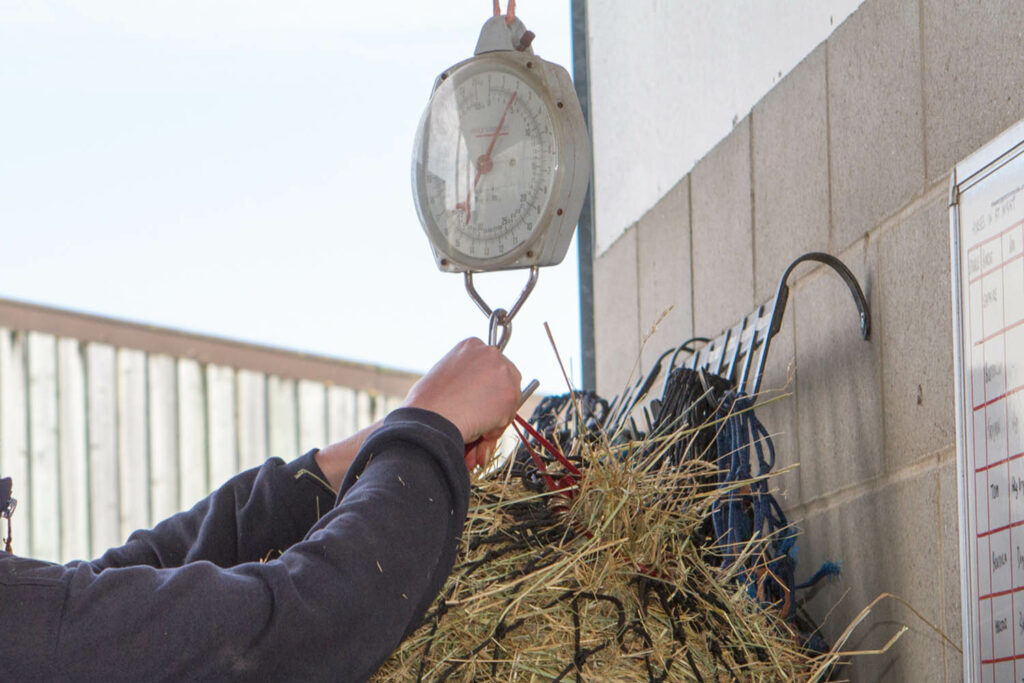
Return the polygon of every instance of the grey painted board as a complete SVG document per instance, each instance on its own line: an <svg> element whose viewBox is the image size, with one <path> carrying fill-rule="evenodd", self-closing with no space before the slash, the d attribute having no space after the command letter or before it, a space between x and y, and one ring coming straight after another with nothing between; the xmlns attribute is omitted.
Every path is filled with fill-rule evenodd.
<svg viewBox="0 0 1024 683"><path fill-rule="evenodd" d="M120 492L120 537L125 540L133 530L149 527L150 492L149 483L149 460L147 430L147 381L145 352L121 348L117 355L118 393L118 453Z"/></svg>
<svg viewBox="0 0 1024 683"><path fill-rule="evenodd" d="M373 424L374 421L372 396L365 392L358 392L356 398L356 410L357 428L362 429Z"/></svg>
<svg viewBox="0 0 1024 683"><path fill-rule="evenodd" d="M329 386L327 390L328 443L334 443L352 435L357 431L356 416L356 391L345 387Z"/></svg>
<svg viewBox="0 0 1024 683"><path fill-rule="evenodd" d="M296 385L296 381L276 376L269 376L267 382L269 437L269 456L279 457L287 461L292 459L298 455L298 447Z"/></svg>
<svg viewBox="0 0 1024 683"><path fill-rule="evenodd" d="M372 417L373 423L384 419L389 411L386 397L374 394L375 395L371 395L372 407Z"/></svg>
<svg viewBox="0 0 1024 683"><path fill-rule="evenodd" d="M25 360L25 335L21 332L4 329L0 331L0 471L13 479L15 499L25 500L29 485L27 415L27 384Z"/></svg>
<svg viewBox="0 0 1024 683"><path fill-rule="evenodd" d="M267 457L267 377L262 373L240 369L236 376L238 415L238 445L240 469L246 469L260 465Z"/></svg>
<svg viewBox="0 0 1024 683"><path fill-rule="evenodd" d="M60 559L60 508L58 454L58 412L56 339L51 335L30 332L27 337L29 397L29 442L30 486L28 502L32 520L29 554L38 559L56 561Z"/></svg>
<svg viewBox="0 0 1024 683"><path fill-rule="evenodd" d="M209 364L206 369L208 436L209 448L209 488L214 489L220 486L238 471L236 403L235 396L235 371L231 367Z"/></svg>
<svg viewBox="0 0 1024 683"><path fill-rule="evenodd" d="M90 343L86 351L89 411L88 416L89 444L89 460L90 534L92 551L97 554L109 547L120 544L123 539L121 535L118 456L116 348L105 344Z"/></svg>
<svg viewBox="0 0 1024 683"><path fill-rule="evenodd" d="M89 479L86 383L84 349L78 339L62 338L57 341L59 436L59 475L61 511L61 544L60 561L91 558L88 485Z"/></svg>
<svg viewBox="0 0 1024 683"><path fill-rule="evenodd" d="M148 359L148 427L150 463L150 517L153 522L161 520L180 510L178 452L178 418L176 360L168 355L150 355Z"/></svg>
<svg viewBox="0 0 1024 683"><path fill-rule="evenodd" d="M302 380L298 382L299 415L299 435L298 452L305 452L313 448L321 448L327 445L327 405L326 388L323 383L306 380Z"/></svg>
<svg viewBox="0 0 1024 683"><path fill-rule="evenodd" d="M206 399L204 375L199 364L191 359L179 359L178 364L178 454L180 493L179 505L181 510L190 507L208 493L209 487L207 450Z"/></svg>

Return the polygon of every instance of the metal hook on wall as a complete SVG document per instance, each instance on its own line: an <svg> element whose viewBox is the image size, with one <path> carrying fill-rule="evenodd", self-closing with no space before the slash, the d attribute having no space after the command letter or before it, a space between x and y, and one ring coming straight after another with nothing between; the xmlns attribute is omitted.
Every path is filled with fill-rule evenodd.
<svg viewBox="0 0 1024 683"><path fill-rule="evenodd" d="M780 279L774 303L771 321L761 349L751 394L756 395L760 386L770 340L781 328L781 324L789 294L788 278L797 265L806 261L815 261L830 266L845 282L852 296L860 317L860 332L862 339L869 340L871 325L871 319L867 301L856 278L843 262L829 254L821 252L809 252L797 258L789 265Z"/></svg>
<svg viewBox="0 0 1024 683"><path fill-rule="evenodd" d="M867 340L870 334L871 324L869 308L866 299L856 278L843 262L828 253L818 252L809 252L797 258L789 265L781 278L777 293L771 328L772 334L777 333L781 325L781 321L789 291L787 279L796 266L805 261L816 261L829 266L837 272L847 285L852 295L860 317L860 327L862 339Z"/></svg>
<svg viewBox="0 0 1024 683"><path fill-rule="evenodd" d="M679 354L684 352L692 354L681 365L698 373L703 380L705 373L720 379L738 391L755 397L760 388L771 338L779 332L789 295L788 279L798 264L808 261L815 261L831 267L845 282L852 296L859 315L861 337L867 341L870 335L871 321L867 300L855 276L840 260L829 254L820 252L810 252L800 256L787 267L782 276L772 306L761 305L735 325L713 339L695 337L676 347L670 348L655 361L649 373L637 379L635 383L611 402L607 424L614 431L632 421L631 415L649 392L668 358L668 367L661 391L661 397L652 399L649 411L643 411L650 430L651 422L659 420ZM705 344L695 349L691 346L695 341Z"/></svg>

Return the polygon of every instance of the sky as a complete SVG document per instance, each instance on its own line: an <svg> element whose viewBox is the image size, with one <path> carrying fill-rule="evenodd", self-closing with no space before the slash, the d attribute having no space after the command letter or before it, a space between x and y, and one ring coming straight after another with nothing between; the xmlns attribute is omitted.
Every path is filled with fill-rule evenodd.
<svg viewBox="0 0 1024 683"><path fill-rule="evenodd" d="M461 338L487 335L487 319L471 301L459 275L438 272L413 206L410 181L413 136L434 80L445 68L472 55L480 27L492 12L491 0L357 2L196 0L0 0L0 297L389 367L423 372ZM537 287L515 320L507 353L527 379L537 377L544 393L564 393L566 383L542 324L547 320L572 382L580 385L580 343L576 239L562 265L541 270ZM534 52L572 72L569 0L519 0L516 13L535 34ZM491 306L510 308L527 279L526 271L477 276L474 283Z"/></svg>

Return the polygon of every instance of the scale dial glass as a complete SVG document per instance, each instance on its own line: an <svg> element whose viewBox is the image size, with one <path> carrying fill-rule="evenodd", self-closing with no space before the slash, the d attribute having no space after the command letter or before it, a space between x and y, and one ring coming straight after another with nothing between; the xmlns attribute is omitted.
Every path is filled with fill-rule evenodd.
<svg viewBox="0 0 1024 683"><path fill-rule="evenodd" d="M558 168L558 147L548 99L512 69L488 59L456 69L436 90L420 124L415 173L417 207L430 239L445 252L464 264L477 267L499 266L521 255L549 219L547 215Z"/></svg>

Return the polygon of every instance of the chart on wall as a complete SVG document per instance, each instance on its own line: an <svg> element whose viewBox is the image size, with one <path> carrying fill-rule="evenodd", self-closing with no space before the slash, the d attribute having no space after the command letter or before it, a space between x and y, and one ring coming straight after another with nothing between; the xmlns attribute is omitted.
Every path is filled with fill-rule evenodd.
<svg viewBox="0 0 1024 683"><path fill-rule="evenodd" d="M1024 120L957 165L952 180L950 210L956 393L964 676L966 681L1024 681Z"/></svg>

